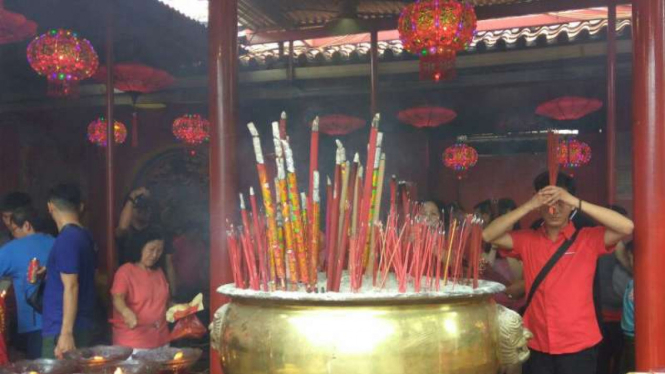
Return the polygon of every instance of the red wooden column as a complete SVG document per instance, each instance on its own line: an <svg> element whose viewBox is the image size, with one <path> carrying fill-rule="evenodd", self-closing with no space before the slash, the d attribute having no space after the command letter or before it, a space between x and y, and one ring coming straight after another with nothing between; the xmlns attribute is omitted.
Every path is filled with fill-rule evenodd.
<svg viewBox="0 0 665 374"><path fill-rule="evenodd" d="M237 0L209 0L209 118L211 123L210 146L210 246L210 284L211 300L210 311L212 315L226 300L215 292L220 285L232 282L232 278L227 253L225 235L226 220L234 215L238 187L235 146L238 102L237 97ZM211 352L210 370L212 374L222 373L216 352Z"/></svg>
<svg viewBox="0 0 665 374"><path fill-rule="evenodd" d="M112 1L107 2L106 23L106 34L105 47L107 72L106 81L106 109L107 131L106 164L106 270L110 287L116 264L114 235L115 227L115 182L114 151L115 147L114 126L114 84L113 77L114 56L113 44L114 40L113 36L114 10Z"/></svg>
<svg viewBox="0 0 665 374"><path fill-rule="evenodd" d="M607 180L608 192L607 200L608 204L614 204L616 193L616 53L616 0L608 0L608 23L607 46L607 125L606 138L607 164Z"/></svg>
<svg viewBox="0 0 665 374"><path fill-rule="evenodd" d="M665 367L665 278L662 273L665 266L665 142L665 55L665 0L633 0L633 163L635 238L635 291L636 355L638 371L646 371Z"/></svg>

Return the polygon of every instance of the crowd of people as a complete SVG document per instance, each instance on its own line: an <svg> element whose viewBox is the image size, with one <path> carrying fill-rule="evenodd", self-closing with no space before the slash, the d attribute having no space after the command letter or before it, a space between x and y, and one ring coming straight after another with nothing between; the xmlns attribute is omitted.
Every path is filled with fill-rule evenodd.
<svg viewBox="0 0 665 374"><path fill-rule="evenodd" d="M100 285L98 270L98 249L93 234L82 224L82 217L86 210L80 189L74 184L60 184L50 189L46 203L48 217L42 217L30 196L22 191L6 194L0 203L4 229L0 231L0 278L7 277L11 279L14 289L17 317L11 338L12 355L14 359L61 358L67 351L102 343L111 343L132 348L136 351L157 348L170 345L169 328L166 318L167 309L177 300L183 301L202 291L206 282L188 280L183 282L187 293L181 296L176 293L177 277L172 258L174 254L182 258L188 257L182 251L207 250L203 230L199 229L194 241L189 228L168 234L153 215L158 206L151 198L149 189L141 187L131 192L126 198L115 233L117 246L118 267L110 285ZM104 299L110 300L113 316L107 317ZM200 258L200 254L189 252L190 257Z"/></svg>
<svg viewBox="0 0 665 374"><path fill-rule="evenodd" d="M68 183L51 188L46 203L50 220L40 216L29 195L19 192L7 193L0 205L5 231L0 232L0 277L10 277L14 285L18 319L12 345L28 358L61 357L70 350L99 342L107 319L111 325L110 342L140 350L157 348L170 344L166 311L177 293L177 285L189 297L198 292L207 279L196 267L201 263L194 254L208 249L200 226L185 225L177 234L167 235L154 218L156 206L148 189L139 188L129 193L124 203L115 233L119 266L110 285L111 317L104 316L97 285L97 248L92 233L81 224L85 206L79 188ZM525 325L535 336L529 343L531 355L525 366L508 369L513 373L563 374L576 373L620 374L634 369L634 320L632 246L633 223L621 207L602 207L576 197L575 181L569 175L559 174L555 187L551 186L546 172L534 180L534 196L520 205L507 198L481 201L472 210L484 220L483 278L504 284L505 291L495 296L496 302L523 315ZM444 205L434 199L421 203L421 216L431 222L446 221L452 212L464 212L458 204ZM534 211L541 217L526 229L522 229L521 224Z"/></svg>
<svg viewBox="0 0 665 374"><path fill-rule="evenodd" d="M484 224L483 238L485 242L482 275L484 279L501 283L506 287L503 293L495 295L496 302L523 315L525 326L535 335L528 344L532 354L526 364L519 367L507 368L509 373L541 374L622 374L634 371L634 322L632 242L628 241L632 235L633 223L627 216L626 210L618 206L602 207L577 198L574 178L560 172L555 186L549 186L549 173L543 173L534 180L535 195L521 206L507 198L482 201L475 206L473 212L483 218ZM421 206L421 215L428 220L443 220L455 211L464 212L458 204L443 204L435 200L426 200ZM533 212L538 212L539 218L527 229L521 229L521 222Z"/></svg>

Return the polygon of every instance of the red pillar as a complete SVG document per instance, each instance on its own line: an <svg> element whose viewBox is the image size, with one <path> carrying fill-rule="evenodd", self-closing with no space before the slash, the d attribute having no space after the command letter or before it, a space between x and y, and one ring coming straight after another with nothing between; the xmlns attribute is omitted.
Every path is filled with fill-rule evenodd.
<svg viewBox="0 0 665 374"><path fill-rule="evenodd" d="M608 204L614 204L616 193L616 0L608 0L608 21L607 54L607 122L606 141L607 163L607 180L608 192L607 200Z"/></svg>
<svg viewBox="0 0 665 374"><path fill-rule="evenodd" d="M106 109L107 131L106 164L106 270L109 282L109 288L115 268L115 246L114 239L115 219L114 215L115 201L114 197L115 187L114 148L115 148L114 133L114 95L113 66L114 62L113 39L113 1L107 2L106 23L106 64L107 68L106 85Z"/></svg>
<svg viewBox="0 0 665 374"><path fill-rule="evenodd" d="M665 220L665 147L665 56L665 0L634 0L633 6L633 161L635 236L635 298L636 348L637 370L646 371L665 367L665 283L662 270L665 265L665 229L662 224Z"/></svg>
<svg viewBox="0 0 665 374"><path fill-rule="evenodd" d="M232 281L226 246L225 234L226 220L234 216L238 187L235 144L238 101L237 100L237 0L209 0L209 117L211 124L209 173L210 177L210 268L211 315L226 301L215 291L219 286ZM211 352L210 369L211 374L221 374L221 369L216 352Z"/></svg>

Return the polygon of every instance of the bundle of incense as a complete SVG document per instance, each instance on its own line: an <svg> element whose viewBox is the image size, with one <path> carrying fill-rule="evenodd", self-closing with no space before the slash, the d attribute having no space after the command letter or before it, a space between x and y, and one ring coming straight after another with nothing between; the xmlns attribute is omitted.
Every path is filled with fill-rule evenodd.
<svg viewBox="0 0 665 374"><path fill-rule="evenodd" d="M473 215L466 215L463 219L456 251L455 262L453 270L453 288L458 281L462 278L462 259L464 258L467 246L468 239L471 231L471 227L473 222Z"/></svg>
<svg viewBox="0 0 665 374"><path fill-rule="evenodd" d="M229 258L231 266L234 282L237 288L245 289L245 286L242 275L242 260L240 256L236 237L234 233L234 229L232 225L230 225L227 231L227 243Z"/></svg>
<svg viewBox="0 0 665 374"><path fill-rule="evenodd" d="M306 248L308 248L309 232L309 227L310 223L308 214L311 208L309 204L307 195L301 191L300 196L302 211L301 209L302 218L303 232L305 239L306 244ZM307 252L308 256L309 256L309 251Z"/></svg>
<svg viewBox="0 0 665 374"><path fill-rule="evenodd" d="M471 277L469 277L473 279L473 287L474 289L478 287L478 283L480 272L480 261L482 250L482 225L483 223L481 218L476 216L473 222L469 245L470 247L470 253L471 255L469 267L471 270Z"/></svg>
<svg viewBox="0 0 665 374"><path fill-rule="evenodd" d="M320 180L318 171L314 170L313 173L313 187L311 196L312 200L310 215L310 259L310 289L316 289L318 278L318 271L317 267L320 249L320 237L319 233L320 229L320 199L319 184Z"/></svg>
<svg viewBox="0 0 665 374"><path fill-rule="evenodd" d="M250 121L248 128L252 136L257 165L257 170L262 193L266 218L268 226L268 233L270 269L275 269L274 274L271 274L271 279L274 285L281 289L285 289L285 268L283 259L284 257L279 245L276 218L275 207L272 200L271 192L259 136L255 126Z"/></svg>
<svg viewBox="0 0 665 374"><path fill-rule="evenodd" d="M326 177L326 215L325 226L324 239L325 259L324 261L325 265L326 272L331 270L329 261L331 249L329 245L330 245L330 239L332 216L333 195L334 195L332 183L329 177Z"/></svg>
<svg viewBox="0 0 665 374"><path fill-rule="evenodd" d="M295 242L294 235L293 223L291 218L290 205L287 197L288 193L283 148L280 138L280 129L277 122L273 122L272 125L274 147L277 173L277 177L275 183L276 197L276 201L279 208L277 212L281 217L282 221L283 240L280 240L280 245L284 250L281 252L286 254L287 268L289 272L289 281L291 285L291 289L297 289L298 277Z"/></svg>
<svg viewBox="0 0 665 374"><path fill-rule="evenodd" d="M287 116L286 112L283 111L281 114L279 124L279 138L285 140L287 137L287 133L286 129L287 123Z"/></svg>
<svg viewBox="0 0 665 374"><path fill-rule="evenodd" d="M363 168L360 162L360 157L358 153L356 153L353 160L354 164L353 167L356 172L355 174L356 176L354 183L353 193L352 208L353 214L352 212L351 232L351 236L356 236L357 234L358 213L359 207L360 193L360 189L362 186Z"/></svg>
<svg viewBox="0 0 665 374"><path fill-rule="evenodd" d="M268 291L268 284L270 280L269 276L270 272L268 269L268 263L265 237L261 226L259 223L259 214L255 195L253 187L250 187L249 191L250 197L250 203L252 211L253 227L253 234L257 244L261 282L264 291Z"/></svg>
<svg viewBox="0 0 665 374"><path fill-rule="evenodd" d="M276 215L278 230L278 238L281 252L285 254L286 258L286 264L287 276L290 286L289 290L297 290L298 286L298 279L297 262L294 244L292 223L289 214L289 206L284 194L279 190L277 179L275 185L275 196L277 206L282 208L282 210L277 210ZM286 207L286 212L284 212L284 207Z"/></svg>
<svg viewBox="0 0 665 374"><path fill-rule="evenodd" d="M547 161L549 177L549 184L553 186L557 185L557 179L559 170L558 155L559 139L558 135L553 131L549 131L547 139ZM555 207L551 206L549 210L551 214L555 214Z"/></svg>
<svg viewBox="0 0 665 374"><path fill-rule="evenodd" d="M250 288L254 290L260 290L260 279L258 270L256 266L255 250L252 241L252 236L250 232L250 225L243 194L239 193L241 216L243 227L241 241L245 258L249 279Z"/></svg>
<svg viewBox="0 0 665 374"><path fill-rule="evenodd" d="M282 145L286 161L287 171L288 196L291 207L291 220L295 238L296 250L296 254L298 262L298 269L299 281L306 285L309 285L309 271L307 257L307 250L303 226L303 220L300 205L300 198L297 185L297 179L293 154L288 141L282 139Z"/></svg>
<svg viewBox="0 0 665 374"><path fill-rule="evenodd" d="M353 199L351 195L355 188L356 177L359 165L359 156L354 158L353 166L350 166L349 162L345 160L344 149L339 142L341 160L345 163L343 165L342 192L340 202L340 227L339 236L338 261L336 266L335 283L335 290L339 291L344 263L349 246L350 237L348 232L351 230L353 209ZM351 276L351 282L352 290L355 283L354 274L357 274L356 264L353 260L353 254L349 253L349 273Z"/></svg>
<svg viewBox="0 0 665 374"><path fill-rule="evenodd" d="M371 176L371 200L368 225L369 225L370 234L366 246L364 256L364 266L366 266L367 272L370 276L373 272L373 260L370 252L370 248L374 242L374 233L373 226L376 207L376 199L379 174L380 157L381 153L381 147L384 133L378 132L377 137L375 156ZM367 177L370 177L369 172Z"/></svg>
<svg viewBox="0 0 665 374"><path fill-rule="evenodd" d="M373 184L373 202L371 226L371 230L369 252L369 258L367 270L367 273L371 275L374 283L376 278L376 270L375 266L376 258L375 246L376 242L376 235L377 231L373 228L380 218L380 214L383 186L383 182L385 174L385 166L386 162L385 153L381 153L380 157L376 160L378 165L375 171L376 176L376 180Z"/></svg>

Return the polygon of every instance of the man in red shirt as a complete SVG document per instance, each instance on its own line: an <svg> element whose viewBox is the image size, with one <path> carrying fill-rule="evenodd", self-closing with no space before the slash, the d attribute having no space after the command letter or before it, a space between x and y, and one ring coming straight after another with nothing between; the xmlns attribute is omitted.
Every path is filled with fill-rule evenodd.
<svg viewBox="0 0 665 374"><path fill-rule="evenodd" d="M592 288L597 258L610 250L622 239L632 234L633 222L622 215L609 209L583 201L575 196L575 185L572 177L559 173L556 186L549 186L548 173L544 173L535 178L534 185L537 192L530 200L514 210L494 220L483 232L483 239L509 251L511 255L523 261L527 295L538 273L565 241L572 238L576 230L570 220L572 213L576 210L587 215L599 223L598 227L580 229L574 241L544 279L534 294L524 316L524 325L533 332L534 338L528 343L532 352L529 360L524 366L524 374L594 374L596 370L596 346L602 339L595 313ZM514 225L533 210L539 211L544 221L541 227L535 230L511 231Z"/></svg>

